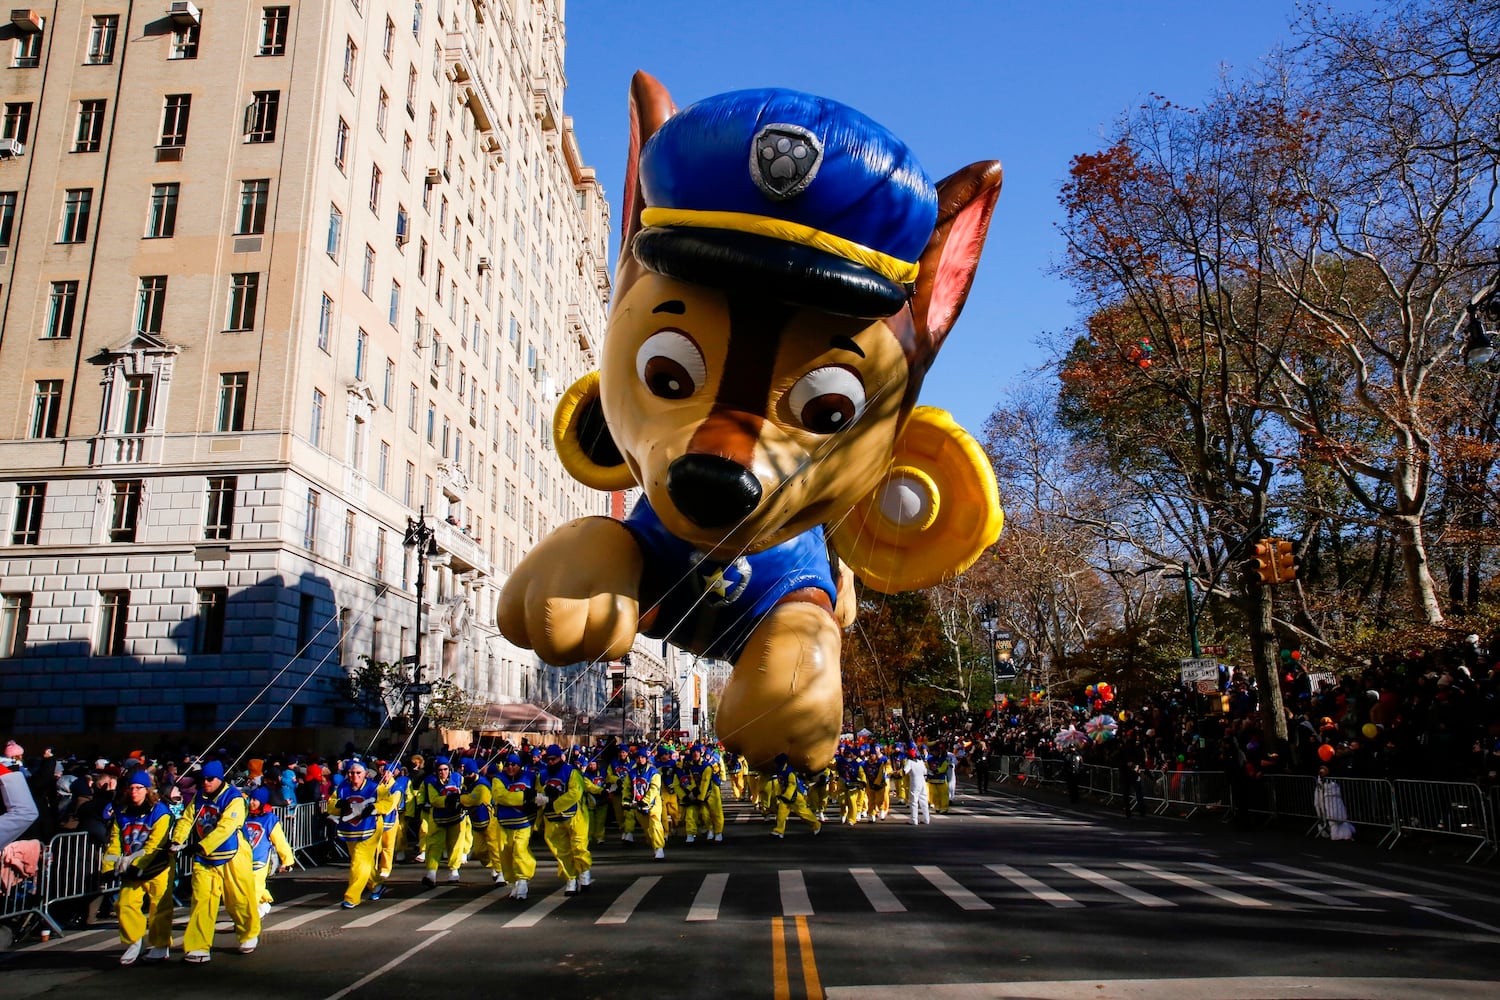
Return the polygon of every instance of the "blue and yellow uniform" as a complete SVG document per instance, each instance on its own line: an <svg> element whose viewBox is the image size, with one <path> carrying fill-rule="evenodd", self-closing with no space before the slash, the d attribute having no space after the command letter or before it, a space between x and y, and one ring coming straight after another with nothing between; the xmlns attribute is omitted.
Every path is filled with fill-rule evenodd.
<svg viewBox="0 0 1500 1000"><path fill-rule="evenodd" d="M358 905L368 883L372 899L380 899L383 884L376 870L376 856L380 843L378 835L381 815L390 813L394 804L390 781L382 785L368 775L362 763L354 763L349 770L349 777L337 787L329 803L329 813L337 818L337 835L350 857L349 877L342 903L343 908L352 908Z"/></svg>
<svg viewBox="0 0 1500 1000"><path fill-rule="evenodd" d="M267 887L271 857L274 850L283 869L289 867L296 861L278 815L269 805L270 790L262 786L249 792L249 811L242 830L251 847L252 872L255 878L257 908L264 918L274 901Z"/></svg>
<svg viewBox="0 0 1500 1000"><path fill-rule="evenodd" d="M503 877L512 884L510 898L527 899L529 882L534 876L536 864L530 846L534 820L537 815L536 796L538 785L537 776L531 769L523 767L519 754L509 753L499 774L491 779L493 823L499 832L501 840L500 866Z"/></svg>
<svg viewBox="0 0 1500 1000"><path fill-rule="evenodd" d="M172 836L174 843L185 843L190 835L195 838L192 877L192 902L184 942L188 962L208 962L221 900L233 923L241 952L252 952L258 944L260 918L249 844L241 831L248 813L248 801L241 791L223 780L224 772L221 762L211 761L201 767L198 795L175 825Z"/></svg>
<svg viewBox="0 0 1500 1000"><path fill-rule="evenodd" d="M173 871L169 840L172 825L170 811L150 794L140 804L128 803L116 810L109 828L109 836L102 867L104 872L122 871L122 882L117 905L121 942L131 947L128 965L139 955L142 939L152 950L151 959L166 959L172 940L173 902L171 887ZM132 776L131 785L152 789L151 777L144 770Z"/></svg>
<svg viewBox="0 0 1500 1000"><path fill-rule="evenodd" d="M462 788L458 777L451 768L448 758L439 756L435 761L433 773L426 776L413 797L415 806L422 816L426 831L423 847L426 871L424 883L435 884L435 873L445 859L450 870L449 881L458 881L462 862L461 843L462 825L465 815L461 802Z"/></svg>
<svg viewBox="0 0 1500 1000"><path fill-rule="evenodd" d="M662 780L660 772L651 764L649 751L643 746L637 753L636 764L631 773L631 807L638 816L656 860L663 860L665 836L663 825Z"/></svg>
<svg viewBox="0 0 1500 1000"><path fill-rule="evenodd" d="M800 775L792 769L785 754L781 754L776 758L774 771L768 784L768 791L775 809L776 820L772 835L778 838L784 837L788 817L792 814L797 815L812 826L814 835L820 833L823 824L809 808L805 799L806 786Z"/></svg>
<svg viewBox="0 0 1500 1000"><path fill-rule="evenodd" d="M561 748L554 744L544 750L544 764L539 774L540 794L536 802L543 807L546 842L557 860L559 877L567 881L566 892L573 893L592 884L592 858L588 842L587 818L581 812L584 784L581 772L563 760Z"/></svg>

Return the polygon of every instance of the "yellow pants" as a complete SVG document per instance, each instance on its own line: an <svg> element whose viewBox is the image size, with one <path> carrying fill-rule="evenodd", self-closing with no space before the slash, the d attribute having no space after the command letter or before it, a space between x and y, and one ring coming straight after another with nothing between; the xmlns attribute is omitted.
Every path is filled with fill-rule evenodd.
<svg viewBox="0 0 1500 1000"><path fill-rule="evenodd" d="M462 863L461 839L463 833L461 824L456 821L450 824L432 824L424 839L425 867L429 873L436 872L446 858L450 871L458 871Z"/></svg>
<svg viewBox="0 0 1500 1000"><path fill-rule="evenodd" d="M393 865L399 837L402 831L402 825L399 820L388 826L382 826L377 833L376 838L378 845L376 853L376 869L381 879L389 877Z"/></svg>
<svg viewBox="0 0 1500 1000"><path fill-rule="evenodd" d="M745 798L745 789L744 772L742 771L730 771L729 776L731 791L737 799L742 800Z"/></svg>
<svg viewBox="0 0 1500 1000"><path fill-rule="evenodd" d="M821 817L827 803L827 783L810 785L806 797L810 810Z"/></svg>
<svg viewBox="0 0 1500 1000"><path fill-rule="evenodd" d="M663 824L663 816L662 807L659 803L648 812L644 813L636 812L637 821L643 828L647 841L653 849L662 848L665 843L665 832Z"/></svg>
<svg viewBox="0 0 1500 1000"><path fill-rule="evenodd" d="M796 796L790 804L783 798L777 797L774 804L776 812L775 833L784 834L789 815L794 813L812 826L815 832L821 829L822 824L808 807L804 797Z"/></svg>
<svg viewBox="0 0 1500 1000"><path fill-rule="evenodd" d="M684 809L677 795L663 793L662 798L663 829L668 836L676 826L684 822Z"/></svg>
<svg viewBox="0 0 1500 1000"><path fill-rule="evenodd" d="M148 948L170 948L172 939L174 901L170 889L173 870L169 867L147 881L132 885L121 885L117 907L121 943L131 944L146 936ZM143 907L143 903L149 903L149 914Z"/></svg>
<svg viewBox="0 0 1500 1000"><path fill-rule="evenodd" d="M255 888L254 897L257 903L275 903L267 887L267 883L270 872L270 862L255 864L252 860L252 870Z"/></svg>
<svg viewBox="0 0 1500 1000"><path fill-rule="evenodd" d="M592 860L588 842L587 820L579 810L570 817L548 816L544 830L545 840L557 861L559 878L572 879L591 868Z"/></svg>
<svg viewBox="0 0 1500 1000"><path fill-rule="evenodd" d="M456 861L450 860L450 867L457 869L472 853L475 840L475 833L469 818L466 814L459 822L459 837L457 847Z"/></svg>
<svg viewBox="0 0 1500 1000"><path fill-rule="evenodd" d="M883 778L871 786L868 792L868 810L871 819L883 818L890 810L889 785Z"/></svg>
<svg viewBox="0 0 1500 1000"><path fill-rule="evenodd" d="M946 778L936 782L930 781L927 784L929 794L931 811L945 815L949 810L949 791Z"/></svg>
<svg viewBox="0 0 1500 1000"><path fill-rule="evenodd" d="M344 901L352 905L359 905L367 884L372 888L376 887L382 882L376 871L376 860L380 844L378 833L364 840L356 841L344 841L343 845L349 854L350 864Z"/></svg>
<svg viewBox="0 0 1500 1000"><path fill-rule="evenodd" d="M534 877L536 865L535 859L530 848L532 828L529 824L521 827L506 827L495 824L500 832L501 846L500 859L501 871L508 883L520 879L529 880Z"/></svg>
<svg viewBox="0 0 1500 1000"><path fill-rule="evenodd" d="M703 806L707 832L718 835L723 833L724 827L724 818L722 794L716 789L711 791Z"/></svg>
<svg viewBox="0 0 1500 1000"><path fill-rule="evenodd" d="M601 799L596 804L587 808L589 840L590 844L602 844L605 839L605 828L608 810L607 800Z"/></svg>
<svg viewBox="0 0 1500 1000"><path fill-rule="evenodd" d="M850 824L856 823L860 814L865 811L865 788L861 785L846 785L844 790L842 816L843 821Z"/></svg>
<svg viewBox="0 0 1500 1000"><path fill-rule="evenodd" d="M233 922L237 939L242 943L260 935L260 920L249 845L242 841L239 850L231 860L219 866L209 866L200 860L195 862L191 876L192 898L189 920L184 937L184 948L189 952L211 950L221 899L224 907Z"/></svg>

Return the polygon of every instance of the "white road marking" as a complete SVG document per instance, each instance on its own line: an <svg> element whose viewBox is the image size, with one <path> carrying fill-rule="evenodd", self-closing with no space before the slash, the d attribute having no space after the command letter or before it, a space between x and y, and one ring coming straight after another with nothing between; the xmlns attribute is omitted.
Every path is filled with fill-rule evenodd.
<svg viewBox="0 0 1500 1000"><path fill-rule="evenodd" d="M814 913L805 883L800 870L780 870L778 876L783 916L806 916Z"/></svg>
<svg viewBox="0 0 1500 1000"><path fill-rule="evenodd" d="M1376 896L1403 900L1413 904L1437 907L1444 904L1423 897L1381 887L1339 878L1328 874L1287 866L1271 862L1257 862L1259 866L1312 880L1319 883L1338 886L1359 891Z"/></svg>
<svg viewBox="0 0 1500 1000"><path fill-rule="evenodd" d="M439 940L446 935L447 931L443 931L423 939L405 952L360 979L346 988L329 996L326 1000L339 1000L375 980L381 975L404 962L421 950Z"/></svg>
<svg viewBox="0 0 1500 1000"><path fill-rule="evenodd" d="M625 924L636 908L649 891L661 880L660 876L639 877L622 893L596 921L598 925Z"/></svg>
<svg viewBox="0 0 1500 1000"><path fill-rule="evenodd" d="M560 889L536 903L525 912L514 917L503 926L507 928L522 928L534 926L569 899L564 888Z"/></svg>
<svg viewBox="0 0 1500 1000"><path fill-rule="evenodd" d="M373 926L392 916L413 908L444 894L450 890L450 886L441 886L427 890L416 896L388 905L382 901L375 903L372 911L343 926L347 929Z"/></svg>
<svg viewBox="0 0 1500 1000"><path fill-rule="evenodd" d="M717 920L722 899L729 877L727 873L713 873L706 876L691 906L686 918L688 922L701 922Z"/></svg>
<svg viewBox="0 0 1500 1000"><path fill-rule="evenodd" d="M985 866L1038 899L1044 901L1057 908L1074 908L1083 907L1083 903L1058 890L1051 888L1033 877L1008 865L992 865Z"/></svg>
<svg viewBox="0 0 1500 1000"><path fill-rule="evenodd" d="M1495 983L1449 979L1377 978L1324 978L1313 976L1249 976L1213 978L1042 981L869 985L824 988L826 1000L905 1000L916 995L928 1000L1072 1000L1083 995L1095 1000L1252 1000L1289 997L1328 998L1357 996L1369 1000L1491 1000Z"/></svg>
<svg viewBox="0 0 1500 1000"><path fill-rule="evenodd" d="M1426 906L1415 906L1417 910L1483 929L1493 934L1500 935L1500 928L1460 915Z"/></svg>
<svg viewBox="0 0 1500 1000"><path fill-rule="evenodd" d="M468 917L507 896L510 890L509 886L501 886L489 891L419 928L419 932L425 932L449 930Z"/></svg>
<svg viewBox="0 0 1500 1000"><path fill-rule="evenodd" d="M1188 875L1159 868L1144 862L1123 861L1122 866L1147 873L1163 880L1195 890L1241 907L1267 907L1273 905L1268 901L1249 897L1214 885Z"/></svg>
<svg viewBox="0 0 1500 1000"><path fill-rule="evenodd" d="M1230 877L1259 886L1308 899L1321 905L1337 908L1361 910L1366 909L1354 903L1329 893L1312 890L1284 881L1237 871L1226 867L1203 862L1187 862L1190 866L1214 873Z"/></svg>
<svg viewBox="0 0 1500 1000"><path fill-rule="evenodd" d="M880 913L905 912L905 908L871 868L851 868L850 872L875 911Z"/></svg>
<svg viewBox="0 0 1500 1000"><path fill-rule="evenodd" d="M1138 889L1101 873L1069 863L1053 861L1052 865L1074 876L1091 882L1147 907L1176 907L1176 903Z"/></svg>
<svg viewBox="0 0 1500 1000"><path fill-rule="evenodd" d="M916 871L929 881L936 888L966 911L987 910L993 909L992 905L960 885L937 866L914 866Z"/></svg>

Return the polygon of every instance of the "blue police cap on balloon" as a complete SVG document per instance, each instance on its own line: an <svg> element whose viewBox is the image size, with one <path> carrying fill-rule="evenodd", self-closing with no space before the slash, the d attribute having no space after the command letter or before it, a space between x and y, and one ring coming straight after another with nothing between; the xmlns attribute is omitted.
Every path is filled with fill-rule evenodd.
<svg viewBox="0 0 1500 1000"><path fill-rule="evenodd" d="M641 148L639 174L644 201L642 227L631 248L648 269L677 279L727 289L774 293L792 304L860 317L888 316L904 307L917 276L919 259L938 218L936 188L907 145L878 123L843 103L791 90L766 88L727 93L702 100L671 116Z"/></svg>

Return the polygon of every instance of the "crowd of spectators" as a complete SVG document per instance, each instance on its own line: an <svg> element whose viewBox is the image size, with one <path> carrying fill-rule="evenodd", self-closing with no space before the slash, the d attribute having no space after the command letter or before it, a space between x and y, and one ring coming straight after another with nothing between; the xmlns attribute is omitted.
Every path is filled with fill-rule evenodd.
<svg viewBox="0 0 1500 1000"><path fill-rule="evenodd" d="M1107 705L1076 691L1073 699L1053 697L1039 704L1016 705L976 716L929 720L929 738L948 738L995 755L1079 756L1083 763L1115 766L1126 753L1140 758L1147 769L1221 771L1240 778L1272 773L1314 774L1324 767L1331 776L1473 781L1487 787L1500 784L1500 637L1484 648L1474 635L1450 646L1393 651L1336 674L1336 683L1320 680L1299 661L1283 661L1279 673L1289 738L1284 744L1265 733L1254 674L1239 668L1225 669L1218 691L1204 695L1183 684L1145 692L1127 689ZM1057 737L1071 725L1081 732L1099 715L1109 715L1116 725L1108 735L1072 747Z"/></svg>

